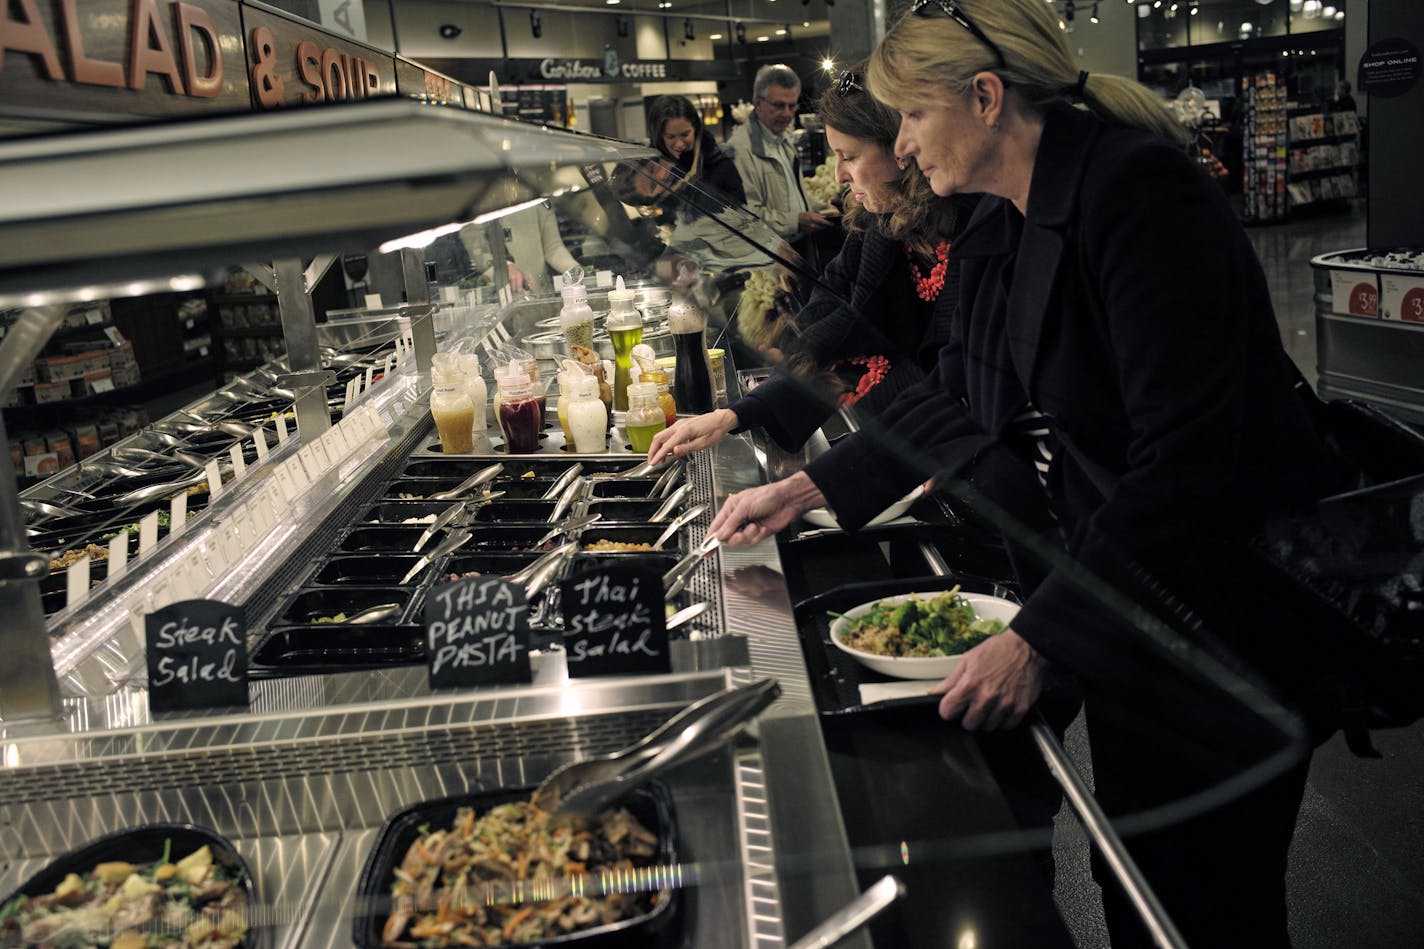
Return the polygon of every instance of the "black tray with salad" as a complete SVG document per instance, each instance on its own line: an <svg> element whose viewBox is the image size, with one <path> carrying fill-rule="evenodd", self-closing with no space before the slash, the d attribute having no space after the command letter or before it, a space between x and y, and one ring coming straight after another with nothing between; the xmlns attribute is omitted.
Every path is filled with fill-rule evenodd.
<svg viewBox="0 0 1424 949"><path fill-rule="evenodd" d="M864 683L888 683L901 681L868 668L832 643L830 630L833 621L844 612L879 599L910 593L930 594L957 588L964 593L981 593L1016 602L1018 598L1014 590L1002 582L963 574L942 577L934 576L845 585L802 601L795 608L798 633L818 711L825 716L858 712L870 707L863 703L860 688ZM875 703L875 706L925 704L934 701L927 695Z"/></svg>
<svg viewBox="0 0 1424 949"><path fill-rule="evenodd" d="M251 910L256 904L253 878L246 863L229 842L212 830L188 824L152 824L109 834L55 859L0 902L0 947L105 945L114 949L143 949L155 945L191 947L265 947L262 928L252 925Z"/></svg>

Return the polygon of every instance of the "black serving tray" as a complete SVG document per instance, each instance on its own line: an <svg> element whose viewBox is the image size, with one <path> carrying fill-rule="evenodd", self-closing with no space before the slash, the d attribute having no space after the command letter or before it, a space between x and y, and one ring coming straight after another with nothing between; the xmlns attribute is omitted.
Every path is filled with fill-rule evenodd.
<svg viewBox="0 0 1424 949"><path fill-rule="evenodd" d="M605 525L600 521L584 529L579 538L581 551L589 545L601 540L625 543L645 543L650 545L655 542L668 525L662 524L632 525ZM684 526L665 542L661 550L678 557L687 552L686 537L689 527ZM650 550L621 552L617 551L587 551L591 553L608 554L631 553L658 553Z"/></svg>
<svg viewBox="0 0 1424 949"><path fill-rule="evenodd" d="M796 624L814 697L821 715L835 715L891 706L931 704L939 700L930 696L901 699L867 705L862 704L859 689L862 683L902 681L867 668L835 646L830 637L831 612L841 613L858 605L893 595L914 592L939 592L960 585L962 592L987 594L1019 602L1017 592L998 581L968 575L923 577L847 585L803 601L795 607Z"/></svg>
<svg viewBox="0 0 1424 949"><path fill-rule="evenodd" d="M440 515L454 502L446 501L388 501L375 504L364 512L354 526L359 528L376 524L395 527L414 528L418 531L423 529L425 525L403 523L406 519Z"/></svg>
<svg viewBox="0 0 1424 949"><path fill-rule="evenodd" d="M332 556L307 581L313 585L369 586L396 585L420 558L420 554L405 554L383 553L378 556Z"/></svg>
<svg viewBox="0 0 1424 949"><path fill-rule="evenodd" d="M417 804L394 815L385 823L363 868L358 885L358 913L353 922L353 940L358 949L382 949L381 933L390 907L389 893L395 870L425 825L432 829L451 827L459 807L473 806L479 816L498 805L529 799L533 786L463 794ZM679 938L676 924L682 892L671 886L661 891L656 905L646 913L620 922L532 943L505 943L511 946L569 947L575 949L637 949L644 947L668 948ZM613 806L625 806L641 823L659 837L658 853L648 863L652 865L673 866L677 859L677 828L669 790L657 781L631 791Z"/></svg>
<svg viewBox="0 0 1424 949"><path fill-rule="evenodd" d="M654 498L600 498L591 500L587 504L587 514L601 514L603 523L629 523L648 524L650 518L662 505L662 500ZM667 520L672 520L680 512L681 508L668 514Z"/></svg>
<svg viewBox="0 0 1424 949"><path fill-rule="evenodd" d="M625 478L601 480L592 483L592 498L600 498L649 499L657 482L658 478Z"/></svg>
<svg viewBox="0 0 1424 949"><path fill-rule="evenodd" d="M376 526L358 525L350 530L338 544L338 552L342 554L410 554L415 544L430 524L411 524L396 526ZM422 554L435 547L445 536L447 530L443 529L435 533L422 549Z"/></svg>
<svg viewBox="0 0 1424 949"><path fill-rule="evenodd" d="M336 623L315 623L313 617L344 612L350 614L382 603L399 602L403 610L393 618L398 622L404 619L418 586L425 578L421 577L407 586L316 588L304 588L293 594L278 612L271 626L329 626L343 630L359 628L359 624Z"/></svg>
<svg viewBox="0 0 1424 949"><path fill-rule="evenodd" d="M319 674L403 665L418 665L425 662L425 632L420 625L380 625L314 624L313 625L273 627L256 645L249 660L249 670L258 675L264 670L280 671L281 675Z"/></svg>
<svg viewBox="0 0 1424 949"><path fill-rule="evenodd" d="M527 523L546 524L558 501L529 499L521 500L512 500L502 498L477 506L472 522L478 524Z"/></svg>
<svg viewBox="0 0 1424 949"><path fill-rule="evenodd" d="M36 896L51 892L71 873L83 875L102 862L125 861L138 865L154 862L163 856L165 841L171 841L170 855L174 862L206 845L210 848L215 866L220 866L244 882L249 910L257 906L252 874L246 863L229 842L212 830L191 824L157 823L114 832L82 846L57 858L0 901L0 907L19 896ZM260 949L268 944L265 932L249 920L249 931L240 945L249 949Z"/></svg>

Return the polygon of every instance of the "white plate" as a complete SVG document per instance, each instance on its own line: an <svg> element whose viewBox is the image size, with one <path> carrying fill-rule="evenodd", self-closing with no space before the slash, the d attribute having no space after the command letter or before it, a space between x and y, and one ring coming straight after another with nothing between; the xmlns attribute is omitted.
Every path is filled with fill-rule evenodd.
<svg viewBox="0 0 1424 949"><path fill-rule="evenodd" d="M925 492L922 484L883 511L864 526L869 527L878 526L901 516ZM838 528L839 524L834 515L825 507L816 507L805 512L801 515L804 520L819 527Z"/></svg>
<svg viewBox="0 0 1424 949"><path fill-rule="evenodd" d="M830 629L831 640L835 646L869 668L895 678L937 680L948 676L960 659L960 655L937 657L893 657L878 655L854 648L842 642L842 636L854 620L869 613L878 603L898 604L912 598L931 599L946 592L936 591L910 593L886 597L862 604L844 612L843 616L833 620ZM1005 599L983 594L961 592L961 596L970 603L980 618L998 619L1009 625L1019 609L1019 605Z"/></svg>

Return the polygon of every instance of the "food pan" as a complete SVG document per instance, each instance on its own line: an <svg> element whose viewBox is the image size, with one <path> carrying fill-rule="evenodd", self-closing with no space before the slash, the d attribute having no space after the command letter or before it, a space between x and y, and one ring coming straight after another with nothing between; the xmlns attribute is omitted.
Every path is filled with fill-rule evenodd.
<svg viewBox="0 0 1424 949"><path fill-rule="evenodd" d="M416 460L408 463L400 476L406 478L436 478L449 479L451 487L493 463L490 458L470 458L434 460Z"/></svg>
<svg viewBox="0 0 1424 949"><path fill-rule="evenodd" d="M137 865L151 863L162 858L167 844L170 856L175 862L206 845L211 851L214 868L221 868L229 878L240 881L246 907L256 906L253 878L246 863L229 842L211 830L190 824L161 823L146 825L109 834L59 857L33 876L1 902L1 907L17 897L34 897L52 893L71 872L83 876L102 863L125 861ZM249 931L239 945L252 949L268 944L263 929L256 928ZM0 944L9 945L10 931L0 924Z"/></svg>
<svg viewBox="0 0 1424 949"><path fill-rule="evenodd" d="M450 574L462 575L473 572L484 574L503 576L513 573L536 560L542 554L534 552L500 552L468 553L468 547L451 556L443 567L440 579L448 579Z"/></svg>
<svg viewBox="0 0 1424 949"><path fill-rule="evenodd" d="M643 569L660 574L664 574L675 566L680 558L676 552L579 552L573 558L567 573L571 577L590 571L614 565L624 567Z"/></svg>
<svg viewBox="0 0 1424 949"><path fill-rule="evenodd" d="M413 843L422 836L421 827L433 830L450 828L460 807L474 807L477 819L496 806L528 799L532 786L463 794L419 804L397 813L385 823L363 868L358 886L358 914L353 922L353 942L361 949L382 949L387 945L381 936L392 907L391 892L395 869L401 866ZM681 896L679 889L668 887L646 897L653 904L638 915L611 924L542 939L536 942L506 943L512 945L590 949L623 949L627 947L671 947L681 937L676 924ZM659 839L654 857L633 859L636 866L676 865L677 829L669 791L664 784L653 782L635 789L613 806L624 807Z"/></svg>
<svg viewBox="0 0 1424 949"><path fill-rule="evenodd" d="M360 519L359 524L377 524L385 526L399 526L416 523L415 519L436 517L450 506L450 501L430 501L408 502L395 501L377 503L367 510Z"/></svg>
<svg viewBox="0 0 1424 949"><path fill-rule="evenodd" d="M463 478L424 478L414 479L404 478L390 482L382 491L382 498L392 501L436 501L430 496L436 493L450 490L458 485ZM445 500L445 504L451 503Z"/></svg>
<svg viewBox="0 0 1424 949"><path fill-rule="evenodd" d="M40 532L27 537L27 542L31 550L38 552L52 552L57 553L69 547L82 546L86 539L111 521L111 514L97 517L55 519L43 523L36 528Z"/></svg>
<svg viewBox="0 0 1424 949"><path fill-rule="evenodd" d="M605 525L600 522L585 529L579 537L581 551L589 545L601 541L622 544L645 544L651 547L668 525L661 524L639 525ZM688 547L685 541L687 527L683 527L665 542L661 549L671 554L675 557L687 552ZM600 553L626 553L631 551L600 551ZM648 550L639 552L655 553Z"/></svg>
<svg viewBox="0 0 1424 949"><path fill-rule="evenodd" d="M377 556L335 556L329 559L308 582L312 584L329 585L372 585L397 584L420 558L418 554L395 555L390 553Z"/></svg>
<svg viewBox="0 0 1424 949"><path fill-rule="evenodd" d="M662 505L663 501L653 498L596 498L588 502L587 514L600 514L603 523L630 523L647 524L650 518ZM666 520L670 521L680 512L680 508L669 513Z"/></svg>
<svg viewBox="0 0 1424 949"><path fill-rule="evenodd" d="M513 500L499 499L477 507L473 521L477 523L546 523L553 512L557 502L553 500Z"/></svg>
<svg viewBox="0 0 1424 949"><path fill-rule="evenodd" d="M546 541L536 547L536 543L551 529L552 525L535 524L514 526L496 525L476 525L471 528L472 537L464 549L472 552L481 550L518 552L551 550L566 539L560 536Z"/></svg>
<svg viewBox="0 0 1424 949"><path fill-rule="evenodd" d="M420 525L396 526L359 527L348 532L338 546L338 553L378 552L411 553L415 544L426 529ZM436 546L447 533L443 530L436 533L422 549L422 553ZM395 579L399 579L402 574L397 574Z"/></svg>
<svg viewBox="0 0 1424 949"><path fill-rule="evenodd" d="M318 623L316 618L344 613L348 615L380 604L393 602L401 604L402 612L395 618L400 619L414 591L414 584L409 587L350 587L339 589L302 589L290 598L272 625L333 625L344 629L357 628L341 622Z"/></svg>
<svg viewBox="0 0 1424 949"><path fill-rule="evenodd" d="M322 624L314 625L273 627L260 641L251 653L250 666L279 670L286 675L311 674L395 665L418 664L425 662L425 632L420 625L363 625Z"/></svg>
<svg viewBox="0 0 1424 949"><path fill-rule="evenodd" d="M540 500L556 482L555 477L513 478L500 477L493 480L486 485L491 491L505 491L504 497L500 500Z"/></svg>
<svg viewBox="0 0 1424 949"><path fill-rule="evenodd" d="M592 485L592 498L627 498L648 499L657 483L657 478L627 478L594 481Z"/></svg>

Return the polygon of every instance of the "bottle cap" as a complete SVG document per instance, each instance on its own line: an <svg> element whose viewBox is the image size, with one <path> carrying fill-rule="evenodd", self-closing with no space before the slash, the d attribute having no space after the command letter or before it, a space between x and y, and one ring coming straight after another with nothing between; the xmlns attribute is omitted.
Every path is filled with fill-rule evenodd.
<svg viewBox="0 0 1424 949"><path fill-rule="evenodd" d="M610 303L627 303L631 304L636 295L635 291L626 288L623 277L621 275L616 278L615 284L615 288L609 291L608 296Z"/></svg>
<svg viewBox="0 0 1424 949"><path fill-rule="evenodd" d="M569 392L571 399L598 399L598 380L593 376L581 371L573 374L569 382L570 387Z"/></svg>
<svg viewBox="0 0 1424 949"><path fill-rule="evenodd" d="M631 400L635 398L644 398L656 400L657 396L657 387L656 383L650 382L639 382L635 383L630 383L627 388L628 397Z"/></svg>
<svg viewBox="0 0 1424 949"><path fill-rule="evenodd" d="M561 288L560 292L566 305L571 305L587 302L587 291L582 283L570 284L566 284Z"/></svg>

